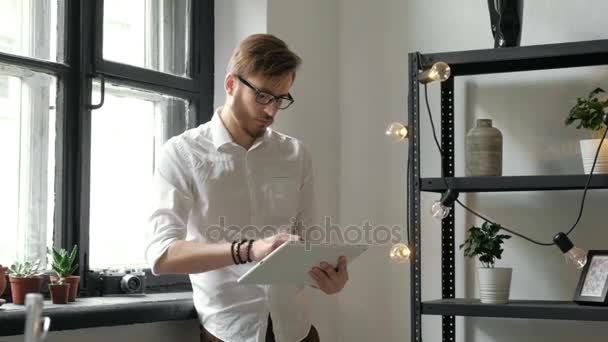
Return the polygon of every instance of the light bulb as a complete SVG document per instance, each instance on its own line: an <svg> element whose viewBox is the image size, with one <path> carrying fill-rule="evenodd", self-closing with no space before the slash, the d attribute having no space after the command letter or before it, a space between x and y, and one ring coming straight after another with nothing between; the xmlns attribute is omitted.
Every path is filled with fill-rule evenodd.
<svg viewBox="0 0 608 342"><path fill-rule="evenodd" d="M451 207L456 199L458 198L458 192L452 189L448 189L442 196L440 200L434 202L431 208L431 213L434 218L439 219L443 219L447 217L451 211Z"/></svg>
<svg viewBox="0 0 608 342"><path fill-rule="evenodd" d="M439 80L442 82L450 78L451 74L451 69L449 65L443 62L436 62L428 69L424 71L420 74L418 78L421 83L427 83Z"/></svg>
<svg viewBox="0 0 608 342"><path fill-rule="evenodd" d="M578 269L582 268L586 265L587 261L587 252L581 248L575 247L571 241L566 234L561 232L556 234L553 240L554 242L563 253L567 263L572 264Z"/></svg>
<svg viewBox="0 0 608 342"><path fill-rule="evenodd" d="M409 130L407 126L399 122L392 122L387 128L385 134L390 137L393 141L398 142L399 142L409 137Z"/></svg>
<svg viewBox="0 0 608 342"><path fill-rule="evenodd" d="M449 214L451 210L451 208L444 205L439 200L434 202L431 208L431 213L434 218L438 219L442 219L446 218Z"/></svg>
<svg viewBox="0 0 608 342"><path fill-rule="evenodd" d="M573 264L577 269L581 269L586 265L587 261L587 252L581 248L575 247L571 249L571 250L564 254L567 263L569 264Z"/></svg>
<svg viewBox="0 0 608 342"><path fill-rule="evenodd" d="M390 251L390 256L391 260L397 263L404 263L408 262L411 254L411 251L408 246L402 243L398 243L393 246Z"/></svg>

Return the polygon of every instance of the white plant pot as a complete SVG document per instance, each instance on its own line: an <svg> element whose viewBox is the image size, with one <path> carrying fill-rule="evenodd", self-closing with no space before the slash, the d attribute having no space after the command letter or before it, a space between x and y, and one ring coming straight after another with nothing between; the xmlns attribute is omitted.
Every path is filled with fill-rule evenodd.
<svg viewBox="0 0 608 342"><path fill-rule="evenodd" d="M589 174L591 170L596 152L601 139L587 139L585 140L580 140L580 144L582 160L585 174ZM603 143L599 153L595 168L593 174L600 173L608 173L608 140L605 140Z"/></svg>
<svg viewBox="0 0 608 342"><path fill-rule="evenodd" d="M480 298L482 303L489 304L506 304L509 300L510 288L512 272L512 268L478 268L478 277Z"/></svg>

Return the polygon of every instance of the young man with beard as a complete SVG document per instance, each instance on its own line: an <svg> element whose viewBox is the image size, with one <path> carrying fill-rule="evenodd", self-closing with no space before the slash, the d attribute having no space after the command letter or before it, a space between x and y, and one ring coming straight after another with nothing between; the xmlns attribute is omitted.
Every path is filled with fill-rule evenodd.
<svg viewBox="0 0 608 342"><path fill-rule="evenodd" d="M305 238L305 229L316 221L312 162L310 154L300 141L270 129L280 110L288 108L295 100L290 93L301 60L284 42L272 35L258 34L249 37L240 43L230 60L224 82L226 97L225 105L217 109L210 121L169 140L165 145L155 175L155 209L150 219L150 236L146 256L154 274L175 273L190 274L194 302L201 324L201 341L253 342L258 341L319 341L318 334L310 320L303 286L243 285L236 282L251 266L287 240ZM328 263L323 263L309 272L319 289L328 294L340 292L348 279L345 258L340 258L336 269ZM254 239L242 240L242 234L231 234L227 227L238 227L256 235ZM274 230L274 235L265 237L269 227ZM282 233L278 227L290 227L289 231Z"/></svg>

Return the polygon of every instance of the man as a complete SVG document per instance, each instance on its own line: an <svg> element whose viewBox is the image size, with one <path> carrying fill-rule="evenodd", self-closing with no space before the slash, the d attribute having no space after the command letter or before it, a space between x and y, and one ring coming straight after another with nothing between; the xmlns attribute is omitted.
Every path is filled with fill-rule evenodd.
<svg viewBox="0 0 608 342"><path fill-rule="evenodd" d="M300 286L262 286L237 284L236 280L256 263L285 241L305 237L305 227L310 226L315 218L315 205L311 157L300 141L269 129L279 110L287 108L294 100L289 91L301 61L281 40L271 35L259 34L247 38L235 49L228 66L224 84L226 95L225 105L216 111L211 121L171 139L165 144L155 175L156 196L155 210L150 219L151 235L145 254L154 274L171 273L188 273L192 282L194 303L201 323L201 341L253 342L258 341L319 341L318 333L310 322L304 288ZM345 259L341 257L336 268L326 262L316 267L309 273L317 282L316 288L333 295L343 288L348 278ZM234 226L256 237L244 241L242 234L235 234ZM287 232L280 232L279 227L291 227ZM270 236L266 234L269 227L276 233Z"/></svg>

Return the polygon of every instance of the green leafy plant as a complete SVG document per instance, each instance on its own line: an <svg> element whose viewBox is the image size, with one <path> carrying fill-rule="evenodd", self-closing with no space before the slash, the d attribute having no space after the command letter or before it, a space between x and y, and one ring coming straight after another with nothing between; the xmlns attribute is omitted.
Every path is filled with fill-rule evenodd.
<svg viewBox="0 0 608 342"><path fill-rule="evenodd" d="M56 272L59 279L57 283L62 285L65 281L65 278L73 274L73 273L79 265L75 264L78 248L76 244L70 253L63 248L58 251L54 249L49 253L52 254L52 269Z"/></svg>
<svg viewBox="0 0 608 342"><path fill-rule="evenodd" d="M40 276L44 272L40 270L40 260L38 259L33 262L26 261L24 262L15 262L10 266L8 271L10 276L14 278L31 278Z"/></svg>
<svg viewBox="0 0 608 342"><path fill-rule="evenodd" d="M464 243L460 245L461 251L464 246L464 255L468 257L473 257L477 256L483 267L490 268L494 268L495 260L501 258L503 251L501 246L504 242L504 240L512 238L511 236L497 233L501 230L501 225L485 222L481 228L473 226L468 230L468 236Z"/></svg>
<svg viewBox="0 0 608 342"><path fill-rule="evenodd" d="M579 129L583 128L595 131L602 131L604 114L608 111L608 99L603 100L599 98L599 94L604 92L604 90L600 88L596 88L588 94L586 98L582 97L578 97L576 105L572 107L565 121L566 126L573 124L573 123L578 120L576 128Z"/></svg>

